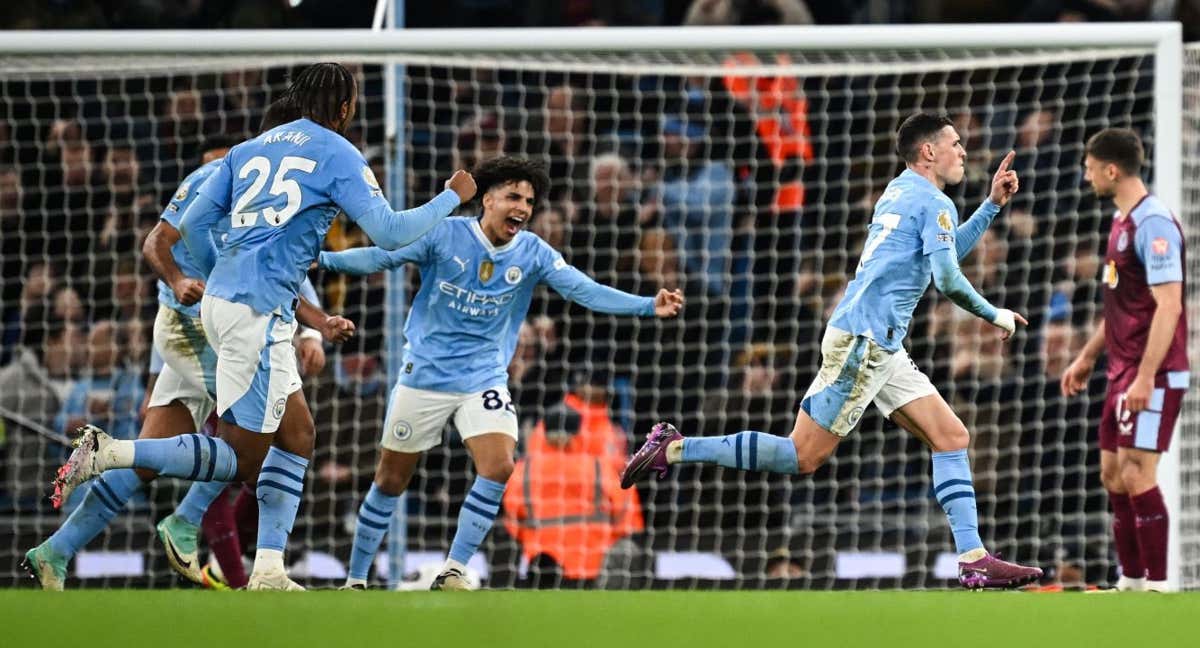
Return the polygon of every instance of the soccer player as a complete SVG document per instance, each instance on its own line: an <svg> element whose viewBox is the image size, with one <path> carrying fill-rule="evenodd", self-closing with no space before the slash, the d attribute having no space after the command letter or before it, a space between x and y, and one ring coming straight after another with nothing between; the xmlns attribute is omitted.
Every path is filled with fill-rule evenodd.
<svg viewBox="0 0 1200 648"><path fill-rule="evenodd" d="M666 318L677 315L684 299L679 291L660 290L655 297L640 297L598 284L572 266L537 235L523 230L537 201L544 197L550 181L542 166L519 158L501 157L484 162L473 170L482 198L482 216L448 218L415 244L392 252L370 247L319 255L320 267L361 276L412 262L418 265L422 282L405 325L406 346L400 378L390 394L375 479L359 511L346 589L366 589L367 575L400 495L407 486L422 454L440 442L444 426L451 416L473 459L477 475L461 509L448 558L431 589L467 589L465 567L493 525L513 463L518 430L516 411L507 387L507 369L535 286L544 282L566 298L598 312Z"/></svg>
<svg viewBox="0 0 1200 648"><path fill-rule="evenodd" d="M1166 591L1169 515L1155 476L1161 452L1167 451L1190 379L1186 348L1187 324L1182 302L1184 291L1184 239L1181 224L1162 201L1149 193L1139 175L1144 156L1142 142L1132 130L1108 128L1091 137L1085 151L1085 177L1098 197L1112 198L1117 210L1108 239L1103 276L1105 288L1103 318L1077 358L1066 369L1061 380L1061 392L1069 397L1084 391L1100 353L1107 354L1107 390L1099 428L1102 482L1107 490L1113 513L1112 527L1121 572L1116 589L1127 591Z"/></svg>
<svg viewBox="0 0 1200 648"><path fill-rule="evenodd" d="M390 208L362 155L342 136L354 117L358 89L352 73L337 63L319 63L299 71L286 93L304 118L280 126L232 148L204 184L180 221L180 232L190 255L200 268L211 267L201 305L204 332L217 355L215 388L220 439L193 434L162 440L117 441L91 425L84 429L59 481L65 491L107 469L146 468L162 475L221 482L255 480L260 505L258 547L247 589L303 589L287 577L282 555L298 508L315 431L300 385L292 339L296 328L297 291L337 210L342 210L377 243L392 250L417 240L476 190L470 174L458 172L447 182L447 189L423 207L397 213ZM218 251L210 234L218 225L229 228Z"/></svg>
<svg viewBox="0 0 1200 648"><path fill-rule="evenodd" d="M151 373L157 376L149 393L139 439L162 439L201 429L214 406L216 355L204 336L198 303L203 294L205 273L189 256L177 230L181 214L197 195L195 190L215 170L230 147L224 139L211 139L201 156L201 166L183 180L142 248L147 261L159 276L159 310L155 323ZM49 539L26 554L25 567L45 589L62 589L68 562L75 553L101 532L143 484L157 477L153 470L115 470L99 478L73 513ZM176 511L160 522L157 528L171 567L193 582L202 582L196 555L196 526L215 493L206 483L194 484ZM281 100L269 106L262 125L264 130L296 118L289 102ZM340 335L337 318L327 321L323 313L309 323L320 325L332 335ZM304 299L316 304L316 293L306 278L300 289ZM61 491L51 497L57 507L64 501Z"/></svg>
<svg viewBox="0 0 1200 648"><path fill-rule="evenodd" d="M672 462L702 462L740 469L799 474L813 473L857 424L866 406L873 401L884 414L932 449L934 494L948 517L958 553L960 583L967 588L1012 587L1040 578L1042 570L1002 561L986 551L978 531L976 504L968 455L969 433L929 380L909 358L902 345L916 304L932 280L940 291L960 307L996 326L1006 340L1025 319L1013 311L993 306L973 289L958 266L1018 188L1017 173L1008 168L1015 154L1010 151L994 174L990 195L968 221L958 226L957 209L942 189L963 180L966 153L949 117L920 113L905 119L897 133L898 151L908 167L889 184L877 203L857 271L831 318L822 341L822 366L804 397L790 439L752 430L720 437L684 438L670 423L655 425L621 475L625 489L651 469L662 478Z"/></svg>

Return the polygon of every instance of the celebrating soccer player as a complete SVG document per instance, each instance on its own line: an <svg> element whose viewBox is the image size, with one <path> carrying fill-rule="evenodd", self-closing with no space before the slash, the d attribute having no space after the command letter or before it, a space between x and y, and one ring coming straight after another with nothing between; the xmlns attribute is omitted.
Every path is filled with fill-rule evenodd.
<svg viewBox="0 0 1200 648"><path fill-rule="evenodd" d="M856 274L834 312L822 340L822 366L804 398L790 439L750 430L727 436L685 439L670 423L657 424L622 473L622 486L627 488L649 470L664 476L670 463L702 462L740 469L798 474L814 472L858 423L866 406L873 401L883 414L927 444L933 452L933 491L949 519L959 557L959 581L967 588L1012 587L1040 578L1042 570L1003 561L987 552L979 535L975 496L967 450L970 435L927 377L911 361L902 345L916 305L932 279L939 290L957 305L997 327L1006 340L1025 319L1013 311L995 307L976 292L958 266L1018 188L1017 173L1008 168L1015 154L1007 154L993 177L990 196L965 224L958 225L957 208L942 190L964 179L966 153L948 117L921 113L908 117L898 129L896 145L908 168L895 178L878 200Z"/></svg>
<svg viewBox="0 0 1200 648"><path fill-rule="evenodd" d="M170 439L115 440L93 426L86 426L58 480L65 498L76 485L109 469L144 468L161 475L216 482L256 480L260 506L258 548L248 589L303 589L287 577L282 556L298 508L315 431L300 385L293 342L299 288L335 214L340 209L378 244L393 250L417 240L476 191L474 181L465 171L454 174L443 193L419 208L397 213L390 208L363 156L343 136L355 113L358 87L352 73L337 63L320 63L299 71L286 93L302 116L230 149L182 216L179 229L190 256L201 269L211 268L201 305L203 332L217 354L215 389L220 439L191 433ZM218 250L211 233L219 225L227 233ZM336 325L349 328L349 321L337 320Z"/></svg>
<svg viewBox="0 0 1200 648"><path fill-rule="evenodd" d="M197 267L181 241L178 226L181 215L196 196L196 190L217 167L230 146L221 140L212 140L201 155L202 165L181 182L153 231L148 236L142 252L160 278L158 300L160 305L154 328L155 360L151 364L151 372L158 375L147 395L146 411L138 438L167 438L198 430L214 408L216 356L204 335L199 310L206 272ZM99 478L61 527L48 540L27 553L24 566L45 589L61 590L70 558L97 535L125 505L138 489L157 475L153 471L124 469L111 472ZM158 523L157 530L172 568L195 583L203 581L196 554L196 527L210 502L213 488L200 481L193 486L174 513ZM290 101L282 99L271 104L264 115L262 131L299 117ZM301 297L314 304L319 303L307 278L301 286ZM317 319L308 323L336 333L323 313L313 309ZM61 492L51 497L56 507L63 504Z"/></svg>
<svg viewBox="0 0 1200 648"><path fill-rule="evenodd" d="M412 262L419 267L422 282L405 325L406 346L399 381L393 388L382 433L380 457L374 482L360 508L346 589L365 589L368 572L400 495L408 485L421 454L440 443L443 429L450 416L474 460L477 476L461 509L449 556L432 589L467 589L466 565L493 525L513 463L518 428L516 412L509 393L507 369L535 286L544 282L565 297L598 312L666 318L677 315L684 299L679 291L660 290L656 297L640 297L600 285L563 260L562 256L536 235L523 230L537 201L544 196L550 181L543 167L523 159L501 157L482 163L472 171L481 191L482 216L444 219L428 236L405 248L391 252L372 247L319 255L320 267L352 274L368 274Z"/></svg>
<svg viewBox="0 0 1200 648"><path fill-rule="evenodd" d="M1161 199L1149 194L1139 175L1144 156L1142 143L1133 131L1109 127L1089 139L1085 154L1085 176L1098 196L1112 199L1117 209L1108 240L1103 271L1104 295L1103 320L1061 379L1061 391L1069 397L1084 391L1100 353L1107 354L1107 390L1098 432L1101 452L1101 479L1108 492L1113 514L1112 528L1121 572L1116 588L1127 591L1167 591L1168 512L1155 476L1161 452L1167 451L1190 377L1186 350L1187 324L1182 302L1184 290L1184 238L1181 225Z"/></svg>

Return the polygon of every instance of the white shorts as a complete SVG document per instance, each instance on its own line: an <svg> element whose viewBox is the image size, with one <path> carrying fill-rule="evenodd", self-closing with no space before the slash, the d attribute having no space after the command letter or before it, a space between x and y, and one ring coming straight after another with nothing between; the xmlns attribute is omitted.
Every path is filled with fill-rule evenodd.
<svg viewBox="0 0 1200 648"><path fill-rule="evenodd" d="M838 436L845 437L857 425L868 403L872 402L888 418L894 411L918 398L938 393L929 379L916 366L903 348L893 353L884 349L867 337L854 335L833 327L828 327L822 339L822 363L819 373L802 400L801 408L823 428Z"/></svg>
<svg viewBox="0 0 1200 648"><path fill-rule="evenodd" d="M385 420L381 442L383 448L397 452L420 453L441 443L443 430L452 414L460 437L464 440L487 433L503 433L517 440L517 416L508 390L504 387L495 387L471 394L441 392L413 388L398 384L392 390Z"/></svg>
<svg viewBox="0 0 1200 648"><path fill-rule="evenodd" d="M205 294L201 308L204 330L217 356L215 387L217 413L225 420L250 431L272 433L277 430L285 409L288 396L302 387L292 340L296 327L295 322L285 322L276 314L260 315L248 306Z"/></svg>
<svg viewBox="0 0 1200 648"><path fill-rule="evenodd" d="M198 431L215 405L214 396L215 392L217 356L206 337L201 319L193 317L161 304L154 323L153 346L164 363L153 389L148 407L166 406L177 400L188 409L192 416Z"/></svg>

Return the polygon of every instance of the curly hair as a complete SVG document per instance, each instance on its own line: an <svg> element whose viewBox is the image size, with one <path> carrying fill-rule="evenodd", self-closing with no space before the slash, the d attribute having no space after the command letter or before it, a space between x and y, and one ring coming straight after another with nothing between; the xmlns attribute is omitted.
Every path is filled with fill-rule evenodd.
<svg viewBox="0 0 1200 648"><path fill-rule="evenodd" d="M482 196L493 188L523 181L529 182L533 188L535 204L544 198L550 183L548 173L542 164L523 158L501 156L478 163L472 171L478 190L478 195Z"/></svg>
<svg viewBox="0 0 1200 648"><path fill-rule="evenodd" d="M287 98L299 114L333 130L338 126L342 106L352 101L357 96L357 83L352 73L341 64L328 62L314 64L296 73L286 93Z"/></svg>

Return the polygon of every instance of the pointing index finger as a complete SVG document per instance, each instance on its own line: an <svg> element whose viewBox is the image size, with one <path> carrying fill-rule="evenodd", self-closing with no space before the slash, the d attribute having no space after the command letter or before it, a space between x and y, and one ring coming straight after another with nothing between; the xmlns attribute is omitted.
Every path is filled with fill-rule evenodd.
<svg viewBox="0 0 1200 648"><path fill-rule="evenodd" d="M1000 164L997 172L1001 174L1007 171L1010 165L1015 157L1015 150L1010 150Z"/></svg>

